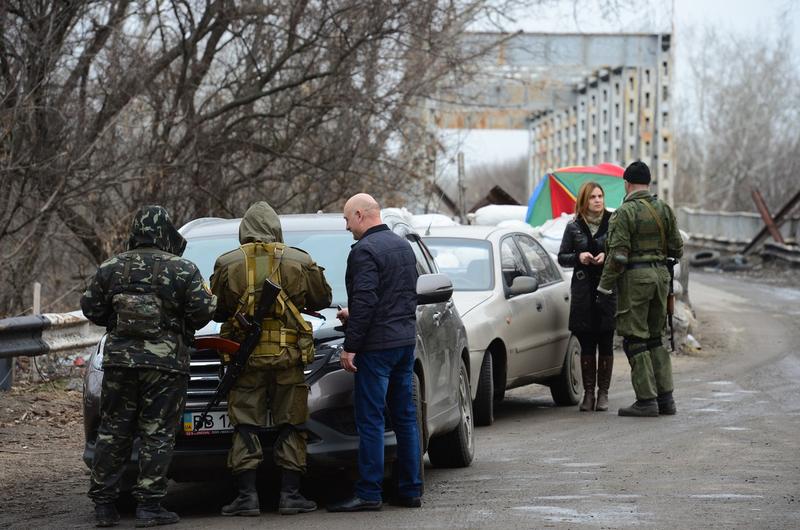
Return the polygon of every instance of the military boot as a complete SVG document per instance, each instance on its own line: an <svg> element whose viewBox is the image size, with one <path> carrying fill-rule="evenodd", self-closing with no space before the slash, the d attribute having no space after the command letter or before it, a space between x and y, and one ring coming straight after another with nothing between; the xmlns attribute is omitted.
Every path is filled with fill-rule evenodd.
<svg viewBox="0 0 800 530"><path fill-rule="evenodd" d="M658 410L660 415L676 415L676 407L672 391L659 394L657 398Z"/></svg>
<svg viewBox="0 0 800 530"><path fill-rule="evenodd" d="M596 406L596 411L608 411L608 393L612 374L613 364L613 355L601 355L598 359L598 392Z"/></svg>
<svg viewBox="0 0 800 530"><path fill-rule="evenodd" d="M109 527L116 526L120 520L120 516L114 503L99 503L95 505L95 518L97 527Z"/></svg>
<svg viewBox="0 0 800 530"><path fill-rule="evenodd" d="M229 504L222 507L221 514L225 516L256 516L260 515L259 499L256 487L256 470L247 470L236 474L236 479L238 491L238 496Z"/></svg>
<svg viewBox="0 0 800 530"><path fill-rule="evenodd" d="M315 502L307 499L299 492L301 473L297 471L284 469L282 475L282 481L278 511L282 515L291 515L315 511L318 508Z"/></svg>
<svg viewBox="0 0 800 530"><path fill-rule="evenodd" d="M640 417L659 417L659 412L658 405L655 398L650 399L640 400L637 399L631 406L620 408L618 411L619 416Z"/></svg>
<svg viewBox="0 0 800 530"><path fill-rule="evenodd" d="M595 407L595 390L597 370L596 363L596 359L594 354L590 355L581 355L581 368L584 390L584 395L583 400L579 407L579 411L593 411Z"/></svg>
<svg viewBox="0 0 800 530"><path fill-rule="evenodd" d="M174 524L180 521L180 517L174 512L169 511L163 508L158 502L139 504L136 509L135 516L135 527L150 527L160 525Z"/></svg>

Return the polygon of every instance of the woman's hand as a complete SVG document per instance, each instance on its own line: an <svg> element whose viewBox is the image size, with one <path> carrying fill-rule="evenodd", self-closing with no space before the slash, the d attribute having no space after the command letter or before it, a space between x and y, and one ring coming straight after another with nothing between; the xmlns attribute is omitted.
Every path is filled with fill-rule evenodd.
<svg viewBox="0 0 800 530"><path fill-rule="evenodd" d="M605 253L601 251L598 255L593 258L593 260L594 264L598 265L602 265L604 263Z"/></svg>
<svg viewBox="0 0 800 530"><path fill-rule="evenodd" d="M594 258L590 252L581 252L578 257L578 261L579 260L581 264L586 265L593 263L594 259Z"/></svg>

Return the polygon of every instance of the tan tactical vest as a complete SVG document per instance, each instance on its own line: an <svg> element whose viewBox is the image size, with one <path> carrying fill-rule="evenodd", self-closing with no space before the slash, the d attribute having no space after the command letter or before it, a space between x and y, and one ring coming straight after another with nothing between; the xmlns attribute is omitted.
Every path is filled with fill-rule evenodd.
<svg viewBox="0 0 800 530"><path fill-rule="evenodd" d="M299 310L286 294L285 290L281 290L271 313L262 323L262 335L259 344L253 352L250 358L264 358L265 364L272 364L268 358L274 358L275 364L291 364L298 353L302 362L307 364L313 361L314 349L312 327L302 316ZM281 243L267 243L256 242L244 244L239 248L245 259L245 270L247 286L238 303L238 311L252 317L255 309L256 293L260 293L262 281L267 277L275 283L281 285L280 263L283 255L285 245ZM239 324L233 318L233 327L239 332ZM277 359L285 353L290 359Z"/></svg>

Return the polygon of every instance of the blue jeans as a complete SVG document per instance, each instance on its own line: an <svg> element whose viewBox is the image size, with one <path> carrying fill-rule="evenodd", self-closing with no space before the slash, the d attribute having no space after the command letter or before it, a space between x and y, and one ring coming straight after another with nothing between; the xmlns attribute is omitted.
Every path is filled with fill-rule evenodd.
<svg viewBox="0 0 800 530"><path fill-rule="evenodd" d="M384 415L387 403L397 441L398 493L404 497L417 497L421 495L420 459L421 459L415 407L413 400L413 379L414 345L397 348L360 353L355 356L355 364L358 370L355 374L354 402L356 425L360 437L358 463L360 477L355 488L356 496L369 501L380 501L384 469L384 438L385 422Z"/></svg>

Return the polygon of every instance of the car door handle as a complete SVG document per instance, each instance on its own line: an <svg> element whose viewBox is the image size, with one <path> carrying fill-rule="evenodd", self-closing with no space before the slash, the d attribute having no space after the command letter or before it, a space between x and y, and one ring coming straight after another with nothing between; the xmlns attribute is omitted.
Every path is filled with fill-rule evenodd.
<svg viewBox="0 0 800 530"><path fill-rule="evenodd" d="M440 326L440 321L442 317L444 312L435 312L432 316L433 321L436 326Z"/></svg>
<svg viewBox="0 0 800 530"><path fill-rule="evenodd" d="M540 302L536 302L536 308L538 312L541 312L543 309L543 304Z"/></svg>

